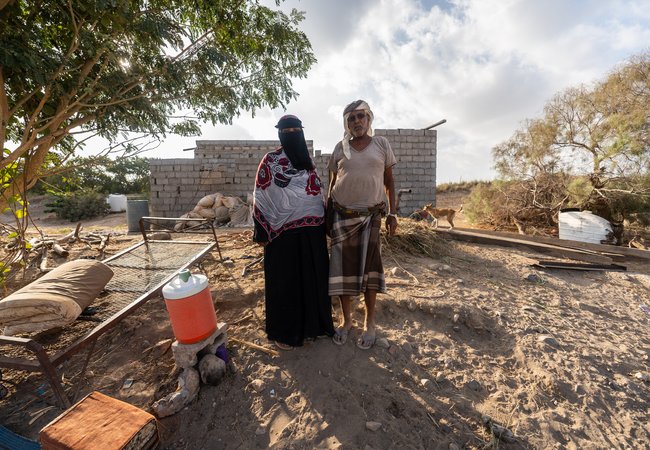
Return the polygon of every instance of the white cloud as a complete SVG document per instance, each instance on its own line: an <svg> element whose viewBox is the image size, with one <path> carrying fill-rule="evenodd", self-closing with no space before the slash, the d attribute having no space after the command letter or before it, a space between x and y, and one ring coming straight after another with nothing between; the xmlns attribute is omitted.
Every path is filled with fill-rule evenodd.
<svg viewBox="0 0 650 450"><path fill-rule="evenodd" d="M644 1L562 0L453 0L449 1L413 0L343 1L289 0L281 7L305 10L307 15L303 27L314 48L318 63L303 80L296 80L294 85L301 96L286 109L304 120L306 138L314 140L315 148L329 153L342 134L341 111L346 104L358 98L367 99L376 115L375 128L424 127L444 118L449 121L438 128L438 182L492 178L490 149L511 135L523 120L539 116L546 101L558 92L570 86L599 79L621 62L645 49L650 41L650 10ZM230 126L205 127L202 139L275 139L274 124L284 111L263 110L253 119L246 112ZM170 138L156 154L179 158L180 148L193 147L193 140L184 139L182 145Z"/></svg>

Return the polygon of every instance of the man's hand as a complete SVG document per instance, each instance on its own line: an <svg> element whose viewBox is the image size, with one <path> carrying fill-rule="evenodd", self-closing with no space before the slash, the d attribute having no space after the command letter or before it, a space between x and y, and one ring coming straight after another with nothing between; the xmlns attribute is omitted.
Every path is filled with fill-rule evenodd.
<svg viewBox="0 0 650 450"><path fill-rule="evenodd" d="M397 218L394 216L387 216L385 225L388 232L391 237L395 234L398 224Z"/></svg>

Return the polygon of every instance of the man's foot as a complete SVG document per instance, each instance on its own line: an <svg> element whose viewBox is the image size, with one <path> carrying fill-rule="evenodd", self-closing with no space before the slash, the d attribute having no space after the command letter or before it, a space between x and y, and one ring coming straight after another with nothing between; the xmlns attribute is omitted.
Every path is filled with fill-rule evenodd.
<svg viewBox="0 0 650 450"><path fill-rule="evenodd" d="M332 339L334 343L341 346L344 345L347 341L349 333L350 328L349 328L340 327L336 328L333 336Z"/></svg>
<svg viewBox="0 0 650 450"><path fill-rule="evenodd" d="M367 350L371 348L374 344L376 340L376 334L374 330L367 330L362 333L357 342L357 347L363 350Z"/></svg>
<svg viewBox="0 0 650 450"><path fill-rule="evenodd" d="M275 346L279 349L286 351L290 351L294 349L294 347L287 344L282 343L278 341L274 341Z"/></svg>

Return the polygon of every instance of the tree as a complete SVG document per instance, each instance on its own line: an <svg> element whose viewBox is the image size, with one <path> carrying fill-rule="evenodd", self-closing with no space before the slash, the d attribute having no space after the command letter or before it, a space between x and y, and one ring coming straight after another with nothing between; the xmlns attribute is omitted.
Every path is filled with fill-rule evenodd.
<svg viewBox="0 0 650 450"><path fill-rule="evenodd" d="M308 38L297 28L304 15L295 10L288 14L262 6L255 0L188 1L184 0L81 0L77 1L33 0L2 0L0 4L0 143L1 206L21 196L52 168L57 168L85 142L74 137L98 135L114 143L137 132L157 139L170 132L188 135L199 134L199 122L228 123L242 110L254 111L264 106L281 107L298 96L292 87L291 77L303 77L315 61ZM127 154L136 150L136 146L126 145ZM181 117L172 116L179 111L187 112Z"/></svg>
<svg viewBox="0 0 650 450"><path fill-rule="evenodd" d="M564 206L577 206L591 209L612 222L621 222L628 208L633 204L645 204L650 198L650 187L647 182L650 166L650 52L633 57L602 80L591 87L583 86L573 87L555 96L546 106L542 118L529 121L508 140L492 149L496 168L503 178L513 180L526 180L529 191L539 188L539 179L556 180L567 194L564 198L554 195L550 197L555 204L540 204L535 207L556 210ZM529 198L542 198L538 195Z"/></svg>
<svg viewBox="0 0 650 450"><path fill-rule="evenodd" d="M136 156L115 159L103 156L95 157L74 157L61 166L56 173L43 178L37 184L30 192L42 193L70 193L80 190L93 190L105 194L115 193L126 194L141 194L149 192L149 163L147 159Z"/></svg>

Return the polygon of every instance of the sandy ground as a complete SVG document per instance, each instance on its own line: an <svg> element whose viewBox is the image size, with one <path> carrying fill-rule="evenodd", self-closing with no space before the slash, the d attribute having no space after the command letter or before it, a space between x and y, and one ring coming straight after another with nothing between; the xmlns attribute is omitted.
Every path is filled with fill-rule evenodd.
<svg viewBox="0 0 650 450"><path fill-rule="evenodd" d="M367 352L354 346L364 316L361 299L353 314L358 326L345 346L336 346L328 339L320 339L275 357L234 340L270 347L264 335L263 273L258 264L243 277L242 268L262 253L250 240L251 230L221 230L220 239L222 253L234 263L222 265L214 253L200 266L209 278L219 320L229 323L229 350L233 370L216 386L203 385L196 400L176 415L160 420L161 448L176 449L312 449L389 449L650 448L650 384L647 380L650 366L649 315L641 306L650 304L650 266L626 261L627 272L589 272L533 269L530 264L543 256L533 252L435 239L434 232L410 223L410 229L436 240L424 253L402 251L389 240L383 251L389 293L378 297L379 342ZM84 358L77 356L59 370L70 393L79 388L79 397L95 389L145 409L175 389L178 371L170 353L150 349L157 343L173 337L162 299L154 299L100 340L83 379L77 377ZM8 393L0 402L0 422L12 430L30 438L62 411L54 405L41 375L2 370ZM484 425L484 416L511 431L512 438L499 441ZM115 214L99 226L121 234L126 228L124 214ZM111 245L106 257L138 239L137 235L125 235ZM73 229L73 225L44 222L52 233ZM97 250L72 246L71 258ZM369 429L368 422L378 422L376 430ZM252 389L254 379L261 385L261 389Z"/></svg>

